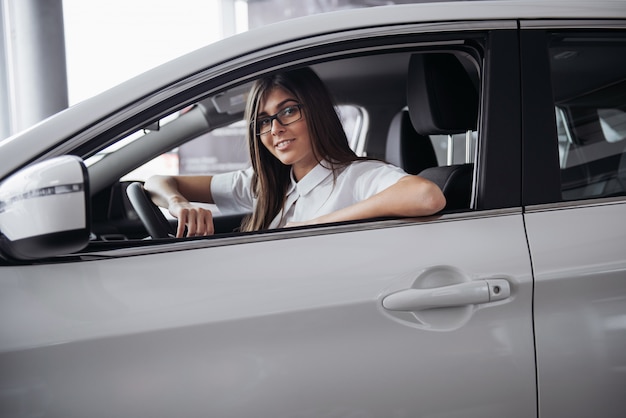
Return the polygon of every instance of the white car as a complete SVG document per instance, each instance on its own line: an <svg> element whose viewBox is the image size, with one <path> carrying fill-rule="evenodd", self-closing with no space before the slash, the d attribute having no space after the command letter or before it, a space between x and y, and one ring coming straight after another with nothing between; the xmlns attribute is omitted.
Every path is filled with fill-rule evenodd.
<svg viewBox="0 0 626 418"><path fill-rule="evenodd" d="M155 69L61 113L0 144L0 417L493 417L523 418L624 417L626 404L626 2L514 2L508 1L420 4L351 10L288 21L231 37ZM131 204L126 191L141 201L141 167L153 160L195 164L218 161L225 170L246 164L245 151L223 157L230 146L243 147L238 134L247 87L259 75L309 65L323 78L342 109L348 109L353 148L360 154L387 160L436 181L445 192L449 206L435 216L406 219L380 219L246 233L236 231L242 214L216 214L216 236L177 239L169 236L170 219L144 215L155 209L149 202ZM198 144L221 150L195 159L183 150Z"/></svg>

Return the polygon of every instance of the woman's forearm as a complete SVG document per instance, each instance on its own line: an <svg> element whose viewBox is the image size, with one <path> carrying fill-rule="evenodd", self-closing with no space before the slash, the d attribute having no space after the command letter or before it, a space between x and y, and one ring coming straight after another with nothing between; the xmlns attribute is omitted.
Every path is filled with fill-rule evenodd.
<svg viewBox="0 0 626 418"><path fill-rule="evenodd" d="M151 196L155 204L167 208L172 203L200 202L205 203L214 203L211 195L210 188L212 176L165 176L158 175L150 177L146 182L144 186Z"/></svg>
<svg viewBox="0 0 626 418"><path fill-rule="evenodd" d="M315 219L312 223L328 223L380 217L408 217L427 216L438 212L445 207L446 200L438 186L427 180L417 176L406 176L393 185L379 193L363 201Z"/></svg>
<svg viewBox="0 0 626 418"><path fill-rule="evenodd" d="M164 176L159 175L150 177L145 183L144 187L149 193L154 203L161 207L168 208L173 199L181 202L188 201L179 191L177 182L175 178L171 176Z"/></svg>

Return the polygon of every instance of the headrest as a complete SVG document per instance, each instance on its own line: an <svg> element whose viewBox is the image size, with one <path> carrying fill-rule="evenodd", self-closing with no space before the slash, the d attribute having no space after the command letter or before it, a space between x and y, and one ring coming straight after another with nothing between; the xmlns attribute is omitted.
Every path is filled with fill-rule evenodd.
<svg viewBox="0 0 626 418"><path fill-rule="evenodd" d="M385 160L390 163L404 169L408 174L417 174L426 168L438 165L436 155L431 141L429 137L418 134L414 129L409 117L408 111L404 109L393 118L389 128L386 146Z"/></svg>
<svg viewBox="0 0 626 418"><path fill-rule="evenodd" d="M463 133L469 130L476 130L479 103L478 92L467 71L455 55L448 53L424 53L412 55L409 65L409 76L407 84L407 99L411 121L417 132L423 135L431 135L442 134L447 135Z"/></svg>

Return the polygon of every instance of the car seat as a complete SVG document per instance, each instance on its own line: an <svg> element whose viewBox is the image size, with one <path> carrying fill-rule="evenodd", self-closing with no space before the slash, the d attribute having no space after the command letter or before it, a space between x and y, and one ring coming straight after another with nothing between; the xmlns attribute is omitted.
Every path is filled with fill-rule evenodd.
<svg viewBox="0 0 626 418"><path fill-rule="evenodd" d="M387 139L385 157L386 161L403 169L410 174L417 174L430 167L434 167L438 166L436 154L429 136L421 135L415 131L410 119L408 109L403 109L392 119L389 130Z"/></svg>
<svg viewBox="0 0 626 418"><path fill-rule="evenodd" d="M476 79L472 79L468 71L453 53L419 53L412 55L409 65L409 77L407 83L407 100L410 119L415 130L422 135L451 135L476 130L477 123L479 99ZM445 210L469 209L471 205L474 165L469 163L447 166L431 167L421 171L419 175L436 183L442 190L447 201Z"/></svg>

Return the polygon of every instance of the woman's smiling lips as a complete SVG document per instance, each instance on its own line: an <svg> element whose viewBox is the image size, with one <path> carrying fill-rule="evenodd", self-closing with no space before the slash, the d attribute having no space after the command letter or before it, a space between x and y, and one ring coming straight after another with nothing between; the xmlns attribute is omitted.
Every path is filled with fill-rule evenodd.
<svg viewBox="0 0 626 418"><path fill-rule="evenodd" d="M294 140L295 139L289 139L285 140L282 140L278 142L275 144L275 148L278 150L283 150L289 146Z"/></svg>

